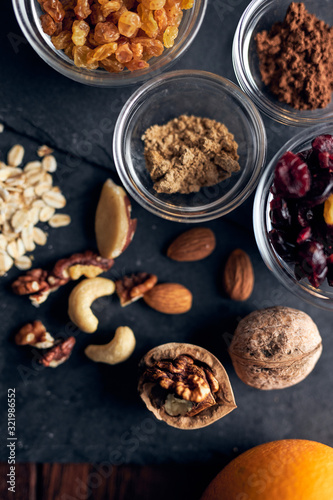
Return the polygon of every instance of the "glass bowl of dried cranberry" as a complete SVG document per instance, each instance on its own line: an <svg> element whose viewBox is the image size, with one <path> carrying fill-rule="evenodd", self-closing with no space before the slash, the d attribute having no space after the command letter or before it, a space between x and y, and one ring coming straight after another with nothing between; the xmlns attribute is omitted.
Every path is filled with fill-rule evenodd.
<svg viewBox="0 0 333 500"><path fill-rule="evenodd" d="M41 58L53 68L70 79L89 85L103 87L112 87L136 84L162 72L172 65L188 48L194 39L203 20L208 0L143 0L139 3L135 0L12 0L16 17L23 32L28 41Z"/></svg>
<svg viewBox="0 0 333 500"><path fill-rule="evenodd" d="M302 127L333 121L333 102L332 98L333 80L333 13L332 2L327 0L308 0L304 3L291 3L291 0L253 0L247 7L241 17L235 33L232 52L234 70L240 87L253 101L261 112L279 123Z"/></svg>
<svg viewBox="0 0 333 500"><path fill-rule="evenodd" d="M283 146L272 159L258 185L254 203L254 229L258 248L267 266L284 285L302 299L323 308L333 310L333 122L310 128L297 135Z"/></svg>

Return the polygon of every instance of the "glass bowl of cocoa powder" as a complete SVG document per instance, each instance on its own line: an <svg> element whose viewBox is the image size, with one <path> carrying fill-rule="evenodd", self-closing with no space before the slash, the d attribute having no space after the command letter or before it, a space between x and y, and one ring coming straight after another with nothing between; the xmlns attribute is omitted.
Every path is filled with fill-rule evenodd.
<svg viewBox="0 0 333 500"><path fill-rule="evenodd" d="M253 103L235 84L224 78L208 72L189 70L171 72L160 76L145 84L132 95L123 108L116 123L113 141L113 152L116 169L125 188L132 197L147 210L163 218L180 222L200 222L215 219L228 213L243 203L256 186L265 163L266 155L266 133L261 117ZM180 130L184 132L186 145L180 143L179 150L182 154L175 159L171 157L171 163L175 168L164 177L164 183L159 182L164 169L171 165L163 155L166 141L177 151ZM160 132L160 143L157 149L150 151L150 158L156 158L154 166L157 177L153 178L152 172L148 170L147 155L143 138L148 135L148 131L153 132L149 136L153 143ZM204 167L199 165L200 171L193 170L198 163L197 155L202 155L202 150L208 151L208 159ZM209 136L199 138L201 149L193 150L192 147L198 137L199 131L209 130ZM213 139L222 136L224 151L219 151L220 144ZM184 174L184 167L191 173L185 178L179 176ZM200 189L197 182L199 177L203 183ZM163 135L170 130L170 135Z"/></svg>
<svg viewBox="0 0 333 500"><path fill-rule="evenodd" d="M265 115L282 124L304 127L333 121L333 103L332 99L333 81L333 27L333 12L331 0L306 0L304 4L291 4L291 0L253 0L244 11L235 33L232 53L234 69L239 85Z"/></svg>

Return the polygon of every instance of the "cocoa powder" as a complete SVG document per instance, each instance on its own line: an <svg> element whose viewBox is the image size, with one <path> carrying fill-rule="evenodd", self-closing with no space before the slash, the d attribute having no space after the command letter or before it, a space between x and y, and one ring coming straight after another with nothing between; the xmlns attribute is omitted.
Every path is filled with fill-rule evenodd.
<svg viewBox="0 0 333 500"><path fill-rule="evenodd" d="M226 126L212 119L182 115L161 126L155 125L146 130L142 138L145 145L144 151L147 168L154 183L154 189L160 193L180 193L187 194L199 191L201 187L214 185L231 176L232 172L236 172L240 170L237 151L238 145L234 140L234 136L229 132Z"/></svg>
<svg viewBox="0 0 333 500"><path fill-rule="evenodd" d="M275 23L269 32L265 30L257 34L256 41L262 80L279 99L297 109L304 110L311 110L326 107L331 100L331 95L333 88L333 28L307 11L304 3L291 3L287 11L284 21Z"/></svg>

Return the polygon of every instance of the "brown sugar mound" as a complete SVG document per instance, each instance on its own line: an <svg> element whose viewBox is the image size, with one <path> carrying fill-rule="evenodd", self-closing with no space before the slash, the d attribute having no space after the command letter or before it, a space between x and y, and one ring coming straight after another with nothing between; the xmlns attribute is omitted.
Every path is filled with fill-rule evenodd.
<svg viewBox="0 0 333 500"><path fill-rule="evenodd" d="M231 176L232 173L241 170L238 161L239 157L237 153L238 145L234 140L234 136L229 132L226 126L212 119L182 115L161 126L155 125L146 130L142 137L145 147L144 151L147 168L154 183L154 189L160 193L180 193L187 194L199 191L201 187L214 185Z"/></svg>
<svg viewBox="0 0 333 500"><path fill-rule="evenodd" d="M297 109L304 110L311 110L325 107L330 103L333 86L333 28L307 11L304 3L291 3L287 11L284 21L275 23L269 32L265 30L257 34L256 41L262 80L279 99Z"/></svg>

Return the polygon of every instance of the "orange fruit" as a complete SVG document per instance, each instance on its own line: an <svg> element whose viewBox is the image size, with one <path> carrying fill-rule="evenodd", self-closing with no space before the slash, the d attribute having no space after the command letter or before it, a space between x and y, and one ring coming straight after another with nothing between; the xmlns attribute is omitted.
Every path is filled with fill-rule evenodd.
<svg viewBox="0 0 333 500"><path fill-rule="evenodd" d="M333 448L320 443L304 440L291 439L270 442L253 448L242 454L227 465L215 478L210 484L200 500L333 500Z"/></svg>

